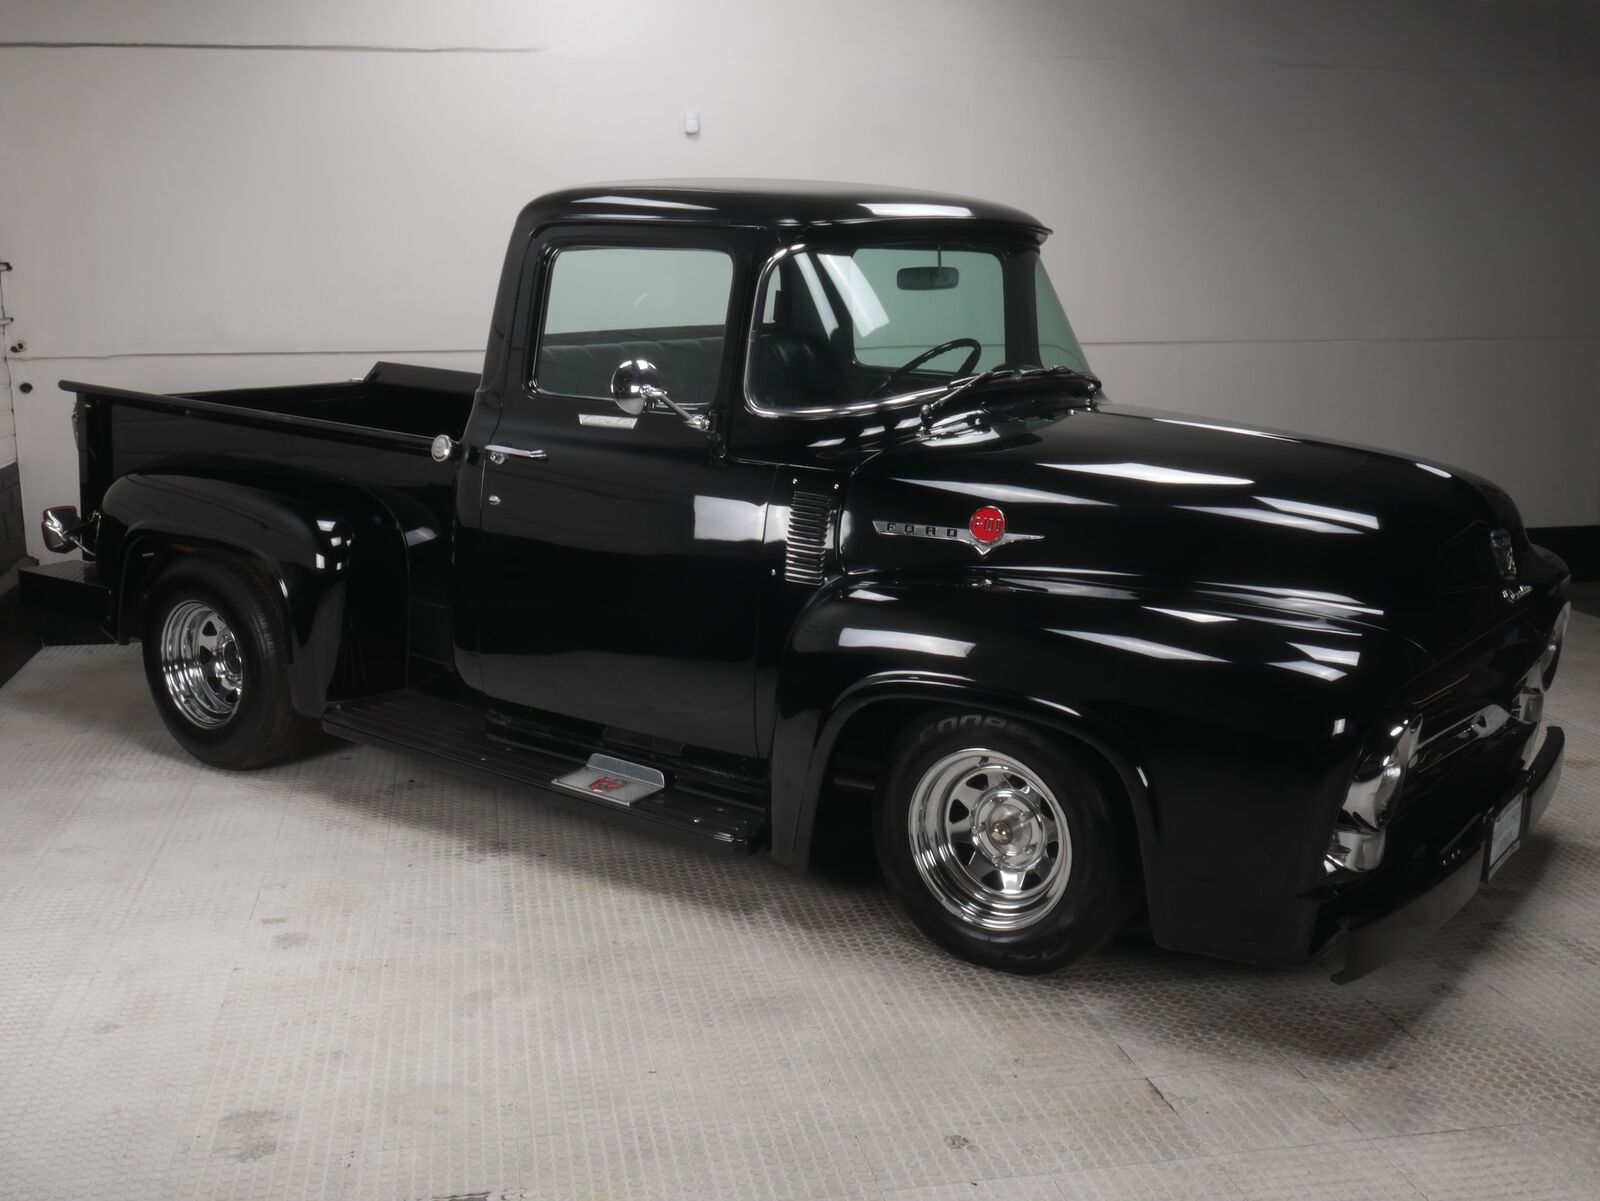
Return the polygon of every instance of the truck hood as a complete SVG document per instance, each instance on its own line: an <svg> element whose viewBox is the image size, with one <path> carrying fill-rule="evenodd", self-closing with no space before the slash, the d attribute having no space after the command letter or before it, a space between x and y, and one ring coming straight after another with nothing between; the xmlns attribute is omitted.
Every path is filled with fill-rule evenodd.
<svg viewBox="0 0 1600 1201"><path fill-rule="evenodd" d="M1506 617L1508 580L1492 547L1491 531L1506 530L1518 575L1549 566L1531 556L1516 508L1501 489L1459 470L1376 450L1172 414L1119 407L1073 410L1049 419L1008 421L903 443L864 461L850 482L841 523L841 555L847 569L1042 569L1080 573L1114 586L1188 595L1207 593L1236 602L1320 613L1393 630L1438 655L1488 622ZM986 546L968 528L977 509L999 509L1006 536Z"/></svg>

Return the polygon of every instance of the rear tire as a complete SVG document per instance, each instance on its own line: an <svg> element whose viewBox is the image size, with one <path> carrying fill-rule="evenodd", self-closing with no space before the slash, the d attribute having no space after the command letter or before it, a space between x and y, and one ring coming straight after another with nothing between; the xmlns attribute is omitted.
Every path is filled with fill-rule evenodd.
<svg viewBox="0 0 1600 1201"><path fill-rule="evenodd" d="M1068 747L1025 724L996 715L952 710L927 715L904 733L891 750L875 823L875 841L885 877L912 921L935 942L970 962L1013 973L1036 974L1055 970L1101 947L1130 919L1138 897L1130 843L1109 795L1086 763Z"/></svg>
<svg viewBox="0 0 1600 1201"><path fill-rule="evenodd" d="M294 756L313 744L318 726L292 709L288 676L287 632L281 606L260 575L242 563L211 557L189 557L164 571L144 606L143 657L147 681L163 721L177 742L197 759L214 766L242 770L262 767Z"/></svg>

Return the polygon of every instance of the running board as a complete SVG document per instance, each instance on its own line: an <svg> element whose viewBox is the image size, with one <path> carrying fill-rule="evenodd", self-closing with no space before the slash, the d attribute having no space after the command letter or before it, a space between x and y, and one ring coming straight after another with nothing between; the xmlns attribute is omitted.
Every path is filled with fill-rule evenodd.
<svg viewBox="0 0 1600 1201"><path fill-rule="evenodd" d="M592 814L647 830L681 843L734 854L750 853L766 845L766 815L762 810L671 783L659 769L596 753L584 763L570 749L510 744L487 737L483 711L409 690L331 704L324 713L323 728L337 737L393 751L500 788L534 795L572 811Z"/></svg>

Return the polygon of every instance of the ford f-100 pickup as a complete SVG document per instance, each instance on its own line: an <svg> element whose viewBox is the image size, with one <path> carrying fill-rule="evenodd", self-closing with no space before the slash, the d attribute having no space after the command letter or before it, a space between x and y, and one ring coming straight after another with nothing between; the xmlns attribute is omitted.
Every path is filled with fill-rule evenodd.
<svg viewBox="0 0 1600 1201"><path fill-rule="evenodd" d="M597 185L538 198L515 221L479 375L380 363L361 381L169 396L70 382L80 457L79 504L48 509L43 534L67 559L24 574L30 605L95 621L119 641L140 640L152 695L175 740L205 763L243 769L282 760L330 733L697 844L805 867L824 844L872 841L890 887L923 932L966 959L1016 972L1048 971L1095 949L1141 911L1160 945L1271 965L1328 957L1341 981L1359 976L1445 920L1513 853L1556 789L1564 737L1542 719L1568 616L1566 567L1529 541L1512 500L1482 478L1427 460L1106 401L1043 267L1041 222L1000 204L876 187L683 181Z"/></svg>

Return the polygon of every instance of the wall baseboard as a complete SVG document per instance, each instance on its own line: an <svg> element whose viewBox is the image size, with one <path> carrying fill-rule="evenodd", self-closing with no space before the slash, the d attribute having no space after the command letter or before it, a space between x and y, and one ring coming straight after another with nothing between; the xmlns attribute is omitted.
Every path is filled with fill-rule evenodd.
<svg viewBox="0 0 1600 1201"><path fill-rule="evenodd" d="M1527 532L1533 542L1550 550L1564 559L1572 573L1573 581L1586 582L1600 580L1600 524L1530 528Z"/></svg>

